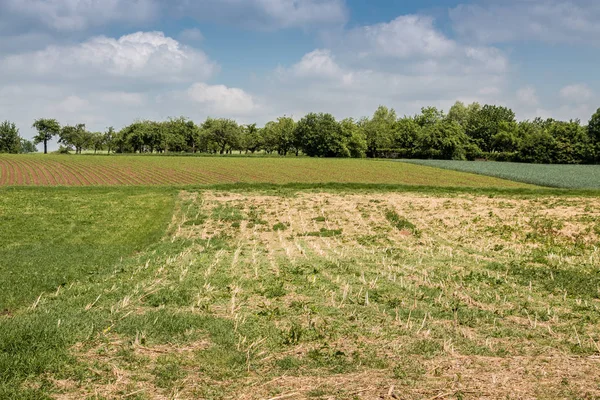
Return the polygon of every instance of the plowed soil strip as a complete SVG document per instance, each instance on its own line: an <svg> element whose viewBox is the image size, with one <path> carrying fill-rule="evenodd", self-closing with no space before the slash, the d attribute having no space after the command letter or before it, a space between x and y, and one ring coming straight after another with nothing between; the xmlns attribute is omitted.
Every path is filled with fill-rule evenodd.
<svg viewBox="0 0 600 400"><path fill-rule="evenodd" d="M166 184L190 184L197 183L196 179L187 172L178 166L172 164L172 160L165 160L165 163L161 165L157 165L152 171L156 173L160 172L166 179ZM169 162L169 164L166 163Z"/></svg>
<svg viewBox="0 0 600 400"><path fill-rule="evenodd" d="M183 168L177 167L178 168L172 167L170 170L178 176L178 182L188 184L198 184L203 182L194 174L194 173Z"/></svg>
<svg viewBox="0 0 600 400"><path fill-rule="evenodd" d="M80 164L81 169L83 174L90 177L94 181L93 185L98 186L104 186L115 185L119 182L106 175L106 171L103 167L96 163L92 164Z"/></svg>
<svg viewBox="0 0 600 400"><path fill-rule="evenodd" d="M49 176L51 176L55 183L55 185L61 185L63 186L69 184L66 178L61 172L58 168L61 165L52 160L42 160L41 163L46 166Z"/></svg>
<svg viewBox="0 0 600 400"><path fill-rule="evenodd" d="M109 170L106 166L95 165L96 170L98 174L102 176L103 178L104 185L109 185L113 186L120 185L129 185L132 184L120 179L119 175L114 173L114 172Z"/></svg>
<svg viewBox="0 0 600 400"><path fill-rule="evenodd" d="M107 176L112 176L123 185L140 185L145 184L145 181L131 173L130 168L126 165L120 166L116 166L108 160L102 160L103 164L97 166L107 172Z"/></svg>
<svg viewBox="0 0 600 400"><path fill-rule="evenodd" d="M194 184L210 184L215 183L220 181L209 178L214 174L214 171L205 169L191 168L187 166L182 166L186 171L194 176Z"/></svg>
<svg viewBox="0 0 600 400"><path fill-rule="evenodd" d="M82 166L79 161L81 160L75 160L74 162L70 163L70 167L74 170L74 173L81 182L82 182L83 186L96 186L95 182L97 178L92 171L87 171L87 168Z"/></svg>
<svg viewBox="0 0 600 400"><path fill-rule="evenodd" d="M136 180L143 185L158 185L171 183L168 177L165 176L158 171L159 168L155 168L152 164L144 165L140 165L134 162L128 160L117 167L115 167L122 175L128 179Z"/></svg>
<svg viewBox="0 0 600 400"><path fill-rule="evenodd" d="M145 169L138 167L140 166L130 164L127 168L132 178L141 179L144 185L155 185L168 184L170 181L168 177L164 175L159 171L155 169Z"/></svg>
<svg viewBox="0 0 600 400"><path fill-rule="evenodd" d="M6 160L4 159L0 159L0 185L8 185L8 164Z"/></svg>
<svg viewBox="0 0 600 400"><path fill-rule="evenodd" d="M21 161L26 165L33 171L34 175L34 180L32 185L38 185L50 186L51 184L46 173L45 169L41 163L34 163L30 160L25 160Z"/></svg>
<svg viewBox="0 0 600 400"><path fill-rule="evenodd" d="M9 161L10 169L11 173L10 177L10 182L15 185L23 184L22 179L22 175L19 170L18 172L16 166L16 162L14 159L10 160Z"/></svg>
<svg viewBox="0 0 600 400"><path fill-rule="evenodd" d="M57 162L53 165L55 165L60 177L61 176L66 180L65 185L84 186L85 184L78 176L76 172L74 172L72 166L67 166L61 162Z"/></svg>
<svg viewBox="0 0 600 400"><path fill-rule="evenodd" d="M19 162L19 166L21 170L23 170L26 180L25 185L32 186L32 185L36 185L39 178L37 172L33 166L28 163L25 159L20 159Z"/></svg>

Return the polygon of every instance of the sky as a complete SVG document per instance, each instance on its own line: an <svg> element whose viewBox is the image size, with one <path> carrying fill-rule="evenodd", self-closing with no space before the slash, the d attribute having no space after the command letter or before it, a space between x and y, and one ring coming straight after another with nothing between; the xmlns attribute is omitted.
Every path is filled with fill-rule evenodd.
<svg viewBox="0 0 600 400"><path fill-rule="evenodd" d="M429 104L447 111L456 100L510 106L521 120L538 116L587 121L600 104L600 80L596 77L600 62L600 3L596 0L237 0L0 0L0 120L15 121L25 138L33 137L32 122L38 118L56 118L63 124L85 123L90 131L105 131L110 125L118 129L138 119L162 120L183 115L201 123L208 116L233 118L242 123L264 123L286 114L298 119L309 112L330 112L337 118L370 116L380 104L394 108L399 115L412 115Z"/></svg>

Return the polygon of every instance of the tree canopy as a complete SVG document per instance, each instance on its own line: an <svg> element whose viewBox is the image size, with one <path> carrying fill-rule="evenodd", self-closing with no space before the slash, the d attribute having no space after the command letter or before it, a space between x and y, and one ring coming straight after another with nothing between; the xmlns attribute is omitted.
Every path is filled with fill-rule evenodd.
<svg viewBox="0 0 600 400"><path fill-rule="evenodd" d="M34 122L32 127L36 129L38 133L34 138L34 144L44 143L44 154L47 154L47 147L48 141L52 140L52 138L60 134L61 130L60 125L57 120L53 119L39 119Z"/></svg>
<svg viewBox="0 0 600 400"><path fill-rule="evenodd" d="M234 152L323 157L426 158L469 160L478 159L540 163L589 163L600 162L600 109L593 114L586 126L578 120L563 121L537 118L533 120L517 121L513 111L505 106L456 103L446 112L436 107L423 107L418 114L399 116L393 108L379 106L372 116L358 119L348 118L338 122L333 115L326 113L310 113L296 121L291 116L282 116L260 127L256 124L239 125L235 120L223 118L208 118L199 124L185 117L171 118L165 121L137 120L118 131L111 127L104 132L89 132L84 123L62 126L54 119L38 119L32 125L39 132L34 138L34 144L43 143L47 153L47 142L57 135L64 151L80 152L87 150L121 153L187 153L230 154ZM33 144L20 138L15 124L6 121L0 125L0 152L24 152L33 150Z"/></svg>
<svg viewBox="0 0 600 400"><path fill-rule="evenodd" d="M20 152L21 148L21 139L19 135L19 131L15 124L9 121L5 121L0 124L0 153L11 153L16 154Z"/></svg>

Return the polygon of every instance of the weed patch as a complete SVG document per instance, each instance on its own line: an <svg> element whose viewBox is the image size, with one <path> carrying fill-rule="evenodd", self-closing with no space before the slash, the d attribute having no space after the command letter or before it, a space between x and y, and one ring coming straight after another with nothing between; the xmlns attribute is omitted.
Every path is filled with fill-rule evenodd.
<svg viewBox="0 0 600 400"><path fill-rule="evenodd" d="M396 229L400 231L406 231L410 232L416 236L420 236L420 233L414 224L409 221L405 218L400 216L396 211L392 210L388 210L385 212L385 216L389 223Z"/></svg>

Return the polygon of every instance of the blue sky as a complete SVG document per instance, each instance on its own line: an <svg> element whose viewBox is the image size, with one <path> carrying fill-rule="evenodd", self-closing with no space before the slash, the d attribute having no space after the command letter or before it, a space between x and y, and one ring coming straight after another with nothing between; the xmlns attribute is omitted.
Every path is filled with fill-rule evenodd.
<svg viewBox="0 0 600 400"><path fill-rule="evenodd" d="M111 125L119 128L138 118L164 119L170 116L185 115L199 122L208 116L234 118L243 123L256 122L260 124L285 114L298 118L310 111L332 112L337 118L369 116L380 103L395 108L399 114L414 114L424 105L434 105L446 110L456 101L503 104L512 107L521 119L544 117L587 119L600 104L600 85L596 73L600 60L600 4L594 0L482 0L478 1L434 0L411 1L349 0L0 0L0 118L15 121L26 138L33 134L30 127L36 117L53 117L67 124L86 123L91 130L102 130Z"/></svg>

